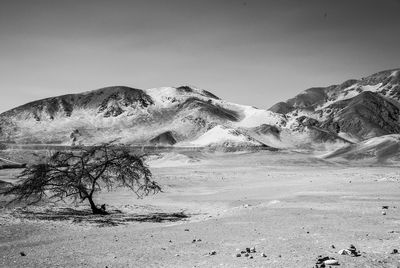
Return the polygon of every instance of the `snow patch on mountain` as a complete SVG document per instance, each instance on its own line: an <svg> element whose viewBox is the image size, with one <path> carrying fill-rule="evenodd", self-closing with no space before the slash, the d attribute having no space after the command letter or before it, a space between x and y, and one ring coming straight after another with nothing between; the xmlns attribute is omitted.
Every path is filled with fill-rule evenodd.
<svg viewBox="0 0 400 268"><path fill-rule="evenodd" d="M244 127L248 128L255 127L259 126L263 124L274 125L281 125L286 121L284 117L282 115L269 111L259 109L251 106L239 105L236 104L237 108L244 114L243 119L238 122L231 124L235 127Z"/></svg>
<svg viewBox="0 0 400 268"><path fill-rule="evenodd" d="M162 108L165 108L170 107L177 103L177 102L182 100L185 97L187 97L187 95L183 95L179 94L176 88L170 87L162 87L158 88L151 88L144 91L151 97L154 102L155 106Z"/></svg>
<svg viewBox="0 0 400 268"><path fill-rule="evenodd" d="M261 146L263 145L250 137L237 131L237 130L219 125L217 125L205 133L195 140L190 142L190 145L197 147L222 146L229 147L233 146L237 147L250 146Z"/></svg>
<svg viewBox="0 0 400 268"><path fill-rule="evenodd" d="M361 86L361 90L363 91L367 91L376 92L379 90L382 85L382 83L379 83L375 85L369 85Z"/></svg>
<svg viewBox="0 0 400 268"><path fill-rule="evenodd" d="M154 102L155 106L162 108L166 108L171 107L180 103L191 97L196 97L204 100L215 99L219 98L207 91L191 86L181 86L179 87L165 87L145 89L144 92L151 97Z"/></svg>
<svg viewBox="0 0 400 268"><path fill-rule="evenodd" d="M393 71L390 75L390 77L395 77L399 74L399 70L397 70Z"/></svg>

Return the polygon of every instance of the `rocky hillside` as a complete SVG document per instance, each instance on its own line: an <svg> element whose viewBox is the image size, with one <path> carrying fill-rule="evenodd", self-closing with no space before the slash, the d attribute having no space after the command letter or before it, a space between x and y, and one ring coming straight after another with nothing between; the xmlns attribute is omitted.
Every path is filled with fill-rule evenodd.
<svg viewBox="0 0 400 268"><path fill-rule="evenodd" d="M26 104L6 112L0 115L0 140L19 143L70 144L91 144L114 140L127 144L168 146L172 145L193 146L199 144L194 141L216 126L220 125L226 127L238 128L242 127L246 128L255 127L261 124L276 125L280 126L285 124L285 117L279 114L246 106L231 103L224 101L207 91L185 86L175 88L171 87L157 88L144 90L126 87L109 87L79 94L73 94L44 99ZM218 139L224 144L228 144L233 135L227 135L224 140Z"/></svg>
<svg viewBox="0 0 400 268"><path fill-rule="evenodd" d="M349 80L341 84L327 87L311 88L284 102L280 102L267 110L227 102L204 90L187 86L155 88L144 90L120 86L104 88L79 94L72 94L44 99L26 104L8 111L0 115L0 141L19 143L62 144L69 145L92 144L114 140L124 144L163 146L237 146L241 147L258 146L279 148L298 147L312 147L329 144L349 144L384 135L400 133L400 70L388 70L357 80Z"/></svg>
<svg viewBox="0 0 400 268"><path fill-rule="evenodd" d="M323 130L333 134L338 135L345 139L353 141L359 141L378 136L400 133L400 101L400 69L380 72L359 80L349 80L341 84L322 88L311 88L306 90L285 102L278 103L268 110L285 115L292 129L302 129L305 127Z"/></svg>

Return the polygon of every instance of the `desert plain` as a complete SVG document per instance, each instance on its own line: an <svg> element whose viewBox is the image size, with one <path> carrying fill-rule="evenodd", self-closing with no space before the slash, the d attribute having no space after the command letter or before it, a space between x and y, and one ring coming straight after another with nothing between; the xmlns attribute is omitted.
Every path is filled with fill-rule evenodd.
<svg viewBox="0 0 400 268"><path fill-rule="evenodd" d="M140 199L126 189L99 192L95 200L100 204L105 203L112 215L102 216L91 216L86 203L43 203L33 207L5 206L5 198L1 201L0 220L0 267L270 267L315 267L318 256L328 256L337 259L341 267L400 267L400 254L392 254L394 249L399 249L400 229L400 173L398 161L379 163L372 159L352 161L341 159L323 159L317 152L283 151L273 152L268 151L248 152L167 152L149 157L148 162L154 178L163 187L163 192ZM0 180L11 183L20 170L0 170ZM337 254L340 250L348 248L352 243L361 254L357 257ZM256 252L247 257L240 252L253 246Z"/></svg>

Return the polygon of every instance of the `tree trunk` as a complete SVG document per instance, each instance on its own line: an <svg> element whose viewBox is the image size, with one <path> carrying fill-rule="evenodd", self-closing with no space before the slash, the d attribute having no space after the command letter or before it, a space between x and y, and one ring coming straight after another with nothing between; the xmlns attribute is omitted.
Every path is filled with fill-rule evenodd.
<svg viewBox="0 0 400 268"><path fill-rule="evenodd" d="M87 198L90 204L93 214L107 215L108 213L104 210L97 207L94 202L91 196L88 196Z"/></svg>

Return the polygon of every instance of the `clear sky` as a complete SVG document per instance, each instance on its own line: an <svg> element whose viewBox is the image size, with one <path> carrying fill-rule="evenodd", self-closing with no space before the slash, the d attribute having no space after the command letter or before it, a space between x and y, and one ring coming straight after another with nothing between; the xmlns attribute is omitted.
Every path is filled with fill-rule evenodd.
<svg viewBox="0 0 400 268"><path fill-rule="evenodd" d="M378 71L400 67L400 0L183 0L98 0L94 1L84 0L0 0L0 112L33 100L64 94L80 92L113 85L123 85L140 88L187 85L194 85L208 90L222 98L234 102L267 108L279 101L284 100L307 88L314 86L325 86L368 75Z"/></svg>

